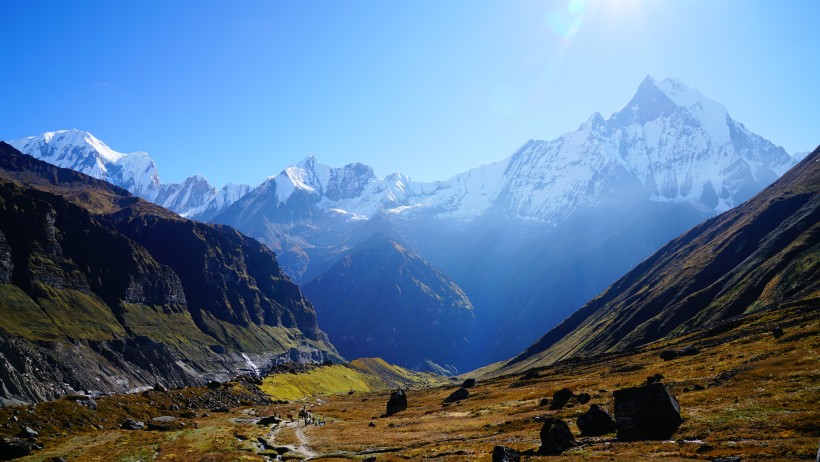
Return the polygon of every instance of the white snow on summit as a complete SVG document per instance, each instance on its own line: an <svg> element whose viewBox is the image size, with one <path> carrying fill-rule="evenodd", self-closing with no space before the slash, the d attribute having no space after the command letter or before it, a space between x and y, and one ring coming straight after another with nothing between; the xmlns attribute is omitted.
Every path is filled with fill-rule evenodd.
<svg viewBox="0 0 820 462"><path fill-rule="evenodd" d="M183 216L205 220L213 216L249 191L250 187L243 185L229 185L218 191L211 186L203 176L197 175L189 178L181 183L163 184L160 180L157 167L153 159L145 152L122 153L114 150L88 132L77 130L61 130L11 141L11 145L20 151L62 168L68 168L111 183L128 190L133 194L163 206Z"/></svg>
<svg viewBox="0 0 820 462"><path fill-rule="evenodd" d="M688 203L708 213L718 213L735 206L772 182L797 162L783 150L750 131L730 117L725 107L675 79L656 80L647 76L628 105L607 119L596 112L577 130L550 141L531 140L507 159L470 170L444 181L420 183L400 174L377 178L369 167L357 163L336 169L320 164L312 155L274 177L276 202L286 205L296 191L301 191L318 208L332 214L358 220L382 212L397 214L431 213L441 217L469 220L491 210L515 217L557 223L578 210L594 206L619 195L638 195L654 201ZM264 201L265 194L257 194Z"/></svg>

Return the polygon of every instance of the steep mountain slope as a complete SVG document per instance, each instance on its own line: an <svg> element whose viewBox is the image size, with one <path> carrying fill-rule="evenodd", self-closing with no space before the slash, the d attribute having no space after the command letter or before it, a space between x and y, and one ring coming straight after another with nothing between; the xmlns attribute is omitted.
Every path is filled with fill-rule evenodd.
<svg viewBox="0 0 820 462"><path fill-rule="evenodd" d="M453 364L461 356L472 354L467 341L473 322L472 305L461 289L441 271L433 267L416 254L381 234L375 234L352 250L339 261L304 287L304 292L314 305L331 340L343 356L357 358L375 355L395 364L419 370L427 369L435 364L455 372Z"/></svg>
<svg viewBox="0 0 820 462"><path fill-rule="evenodd" d="M295 285L282 274L270 249L230 228L194 222L130 195L123 189L70 170L60 169L23 154L0 142L0 361L0 397L4 402L37 401L80 390L126 391L160 382L177 385L201 383L209 379L267 367L278 361L304 360L319 361L339 357L317 325L315 313Z"/></svg>
<svg viewBox="0 0 820 462"><path fill-rule="evenodd" d="M675 336L737 316L790 305L820 306L820 152L818 148L776 182L747 202L696 227L672 241L624 276L514 359L507 365L551 363L566 357L625 350L659 339Z"/></svg>
<svg viewBox="0 0 820 462"><path fill-rule="evenodd" d="M121 187L140 197L160 205L184 216L201 220L208 220L250 190L250 186L229 184L218 190L214 188L201 176L192 176L180 183L165 184L161 182L156 164L146 152L137 152L126 154L115 151L89 133L77 130L60 130L22 139L10 141L11 145L22 152L59 167L68 168L111 183Z"/></svg>

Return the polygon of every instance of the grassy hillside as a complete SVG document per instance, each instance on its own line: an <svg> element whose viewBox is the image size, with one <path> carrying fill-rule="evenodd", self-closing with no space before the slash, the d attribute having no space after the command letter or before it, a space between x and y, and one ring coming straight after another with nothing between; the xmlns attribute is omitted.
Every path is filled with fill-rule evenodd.
<svg viewBox="0 0 820 462"><path fill-rule="evenodd" d="M413 372L387 363L380 359L358 359L347 365L338 365L315 367L305 372L293 373L276 373L265 378L260 388L275 400L297 400L318 395L329 395L346 393L350 391L361 392L370 392L401 387L406 388L411 387L428 386L442 383L443 378L430 374Z"/></svg>

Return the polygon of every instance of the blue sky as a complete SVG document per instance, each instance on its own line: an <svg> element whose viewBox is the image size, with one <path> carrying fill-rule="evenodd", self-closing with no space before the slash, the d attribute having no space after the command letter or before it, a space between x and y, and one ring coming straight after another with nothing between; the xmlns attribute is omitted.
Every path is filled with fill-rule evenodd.
<svg viewBox="0 0 820 462"><path fill-rule="evenodd" d="M683 1L637 0L540 1L526 0L323 0L264 1L2 2L0 95L3 105L0 139L8 140L58 129L75 128L89 131L118 151L148 151L157 161L163 181L176 181L201 172L217 186L229 182L255 184L311 153L333 167L356 161L371 164L380 176L399 171L419 180L444 179L463 170L506 157L530 138L551 139L576 128L597 110L607 117L627 103L645 76L678 78L726 106L731 116L790 152L810 150L820 142L820 41L817 37L820 1L691 0Z"/></svg>

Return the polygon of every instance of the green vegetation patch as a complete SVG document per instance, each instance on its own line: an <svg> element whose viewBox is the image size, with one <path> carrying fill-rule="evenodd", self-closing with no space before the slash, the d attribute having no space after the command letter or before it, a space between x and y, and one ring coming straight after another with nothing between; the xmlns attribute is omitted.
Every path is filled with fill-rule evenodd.
<svg viewBox="0 0 820 462"><path fill-rule="evenodd" d="M36 283L38 294L44 294L35 300L42 310L65 335L77 339L84 339L100 341L109 340L126 335L125 330L119 323L109 307L101 300L93 294L86 294L72 289L57 289L40 283Z"/></svg>
<svg viewBox="0 0 820 462"><path fill-rule="evenodd" d="M0 326L10 333L18 335L31 340L53 340L62 337L62 332L28 295L15 285L7 284L0 284Z"/></svg>
<svg viewBox="0 0 820 462"><path fill-rule="evenodd" d="M274 399L295 400L316 394L335 394L347 392L351 390L358 391L372 391L385 387L376 377L371 376L345 365L334 365L316 368L307 372L299 373L282 373L269 376L265 378L260 388Z"/></svg>

